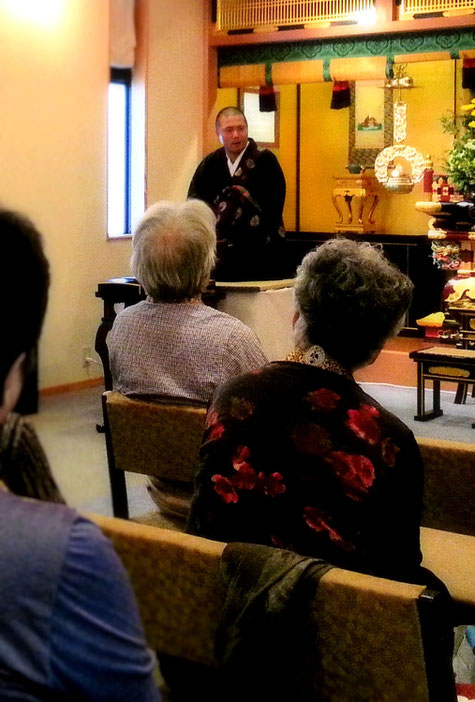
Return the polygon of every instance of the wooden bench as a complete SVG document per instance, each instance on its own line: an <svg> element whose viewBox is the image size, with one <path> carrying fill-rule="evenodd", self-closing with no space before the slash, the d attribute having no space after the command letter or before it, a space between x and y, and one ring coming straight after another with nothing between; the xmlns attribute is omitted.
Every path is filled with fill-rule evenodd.
<svg viewBox="0 0 475 702"><path fill-rule="evenodd" d="M410 352L409 357L417 363L417 413L413 418L418 421L427 421L443 415L440 403L440 381L455 382L458 386L456 400L460 402L464 400L468 385L475 386L475 351L456 348L444 348L436 346ZM432 410L426 412L425 403L426 381L433 381L433 403ZM474 422L471 427L475 427Z"/></svg>
<svg viewBox="0 0 475 702"><path fill-rule="evenodd" d="M318 656L308 659L302 674L313 681L323 699L351 702L360 699L370 702L439 702L455 702L455 687L449 662L441 660L438 639L441 614L435 597L422 586L406 584L334 568L321 578L313 607L316 623ZM137 598L149 645L160 655L175 656L197 664L216 667L214 644L224 595L219 576L220 560L225 544L174 531L147 526L111 517L91 516L112 540L129 574Z"/></svg>
<svg viewBox="0 0 475 702"><path fill-rule="evenodd" d="M423 555L423 565L430 569L447 585L456 605L456 616L458 623L468 623L475 620L475 511L474 506L475 484L475 444L428 438L416 437L424 465L424 507L422 516L421 543Z"/></svg>
<svg viewBox="0 0 475 702"><path fill-rule="evenodd" d="M475 537L461 534L423 527L421 527L421 547L423 555L422 565L426 567L438 576L446 585L454 601L456 624L467 624L475 622Z"/></svg>
<svg viewBox="0 0 475 702"><path fill-rule="evenodd" d="M424 466L424 508L422 518L422 526L446 531L475 536L475 511L474 507L475 485L475 444L422 437L416 437Z"/></svg>

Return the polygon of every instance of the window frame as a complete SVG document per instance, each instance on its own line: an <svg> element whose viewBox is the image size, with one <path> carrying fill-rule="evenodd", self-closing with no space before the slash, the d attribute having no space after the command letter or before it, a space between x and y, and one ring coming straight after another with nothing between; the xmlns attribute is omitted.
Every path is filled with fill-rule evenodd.
<svg viewBox="0 0 475 702"><path fill-rule="evenodd" d="M125 129L124 136L124 189L123 232L116 234L109 233L109 211L107 205L107 225L106 227L108 239L118 239L122 237L131 235L131 213L132 205L131 200L132 196L131 189L131 172L132 168L131 159L131 140L132 118L132 69L111 67L109 85L114 84L124 85L125 91L124 120ZM107 200L108 206L110 197L109 188L109 172L107 178ZM107 152L107 158L109 164L109 151L110 143L108 129Z"/></svg>

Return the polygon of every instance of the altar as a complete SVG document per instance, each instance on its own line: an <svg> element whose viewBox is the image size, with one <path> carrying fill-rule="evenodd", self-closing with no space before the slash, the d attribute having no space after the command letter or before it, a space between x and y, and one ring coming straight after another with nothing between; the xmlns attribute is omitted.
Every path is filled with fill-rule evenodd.
<svg viewBox="0 0 475 702"><path fill-rule="evenodd" d="M216 290L226 294L218 303L218 309L239 319L253 330L261 342L264 352L270 360L282 360L293 349L292 328L292 320L294 311L293 292L294 279L289 279L265 281L215 282Z"/></svg>

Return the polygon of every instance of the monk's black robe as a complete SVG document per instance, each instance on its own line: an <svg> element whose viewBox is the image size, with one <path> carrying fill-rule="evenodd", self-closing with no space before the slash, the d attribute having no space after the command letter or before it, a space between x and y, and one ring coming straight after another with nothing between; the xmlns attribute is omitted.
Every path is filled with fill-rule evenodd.
<svg viewBox="0 0 475 702"><path fill-rule="evenodd" d="M251 280L280 277L279 261L284 233L282 218L286 187L284 175L275 155L269 150L260 150L251 138L233 177L230 173L224 148L220 148L205 157L196 170L189 188L188 197L201 199L211 206L217 217L218 261L215 277L221 280Z"/></svg>

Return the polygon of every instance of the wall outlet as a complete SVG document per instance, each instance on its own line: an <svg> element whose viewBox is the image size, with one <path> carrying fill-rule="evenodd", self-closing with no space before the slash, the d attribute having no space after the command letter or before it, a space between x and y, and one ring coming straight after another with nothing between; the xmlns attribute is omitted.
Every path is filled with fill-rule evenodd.
<svg viewBox="0 0 475 702"><path fill-rule="evenodd" d="M82 366L85 370L89 371L90 366L92 361L91 354L91 347L89 346L83 346L82 349Z"/></svg>

